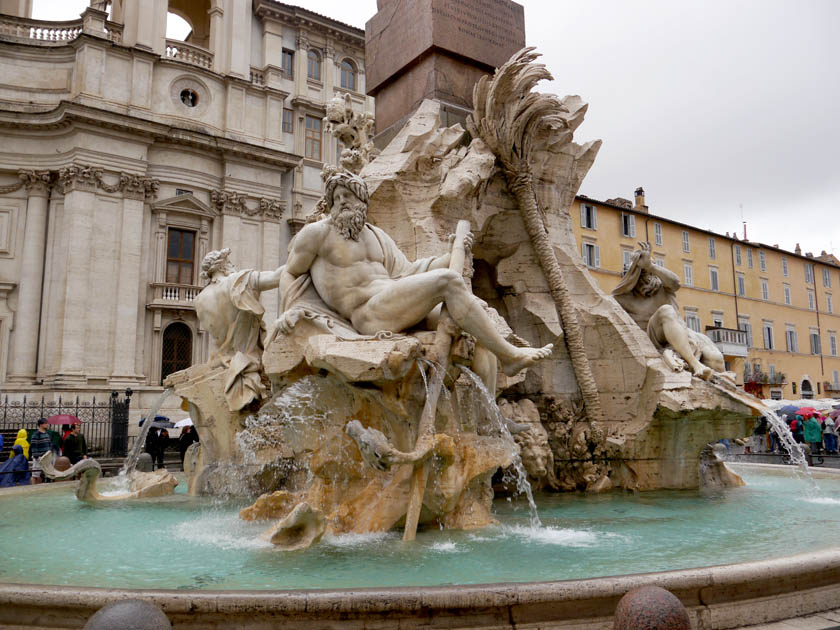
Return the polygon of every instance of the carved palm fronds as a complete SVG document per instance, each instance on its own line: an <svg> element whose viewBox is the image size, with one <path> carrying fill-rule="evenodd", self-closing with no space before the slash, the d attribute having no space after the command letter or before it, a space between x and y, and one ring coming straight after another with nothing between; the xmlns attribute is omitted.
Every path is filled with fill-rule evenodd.
<svg viewBox="0 0 840 630"><path fill-rule="evenodd" d="M539 132L552 134L552 144L571 142L572 134L568 117L569 111L556 96L531 91L538 81L552 78L545 65L534 63L538 56L530 46L518 52L491 77L482 77L473 89L474 112L467 118L467 128L474 137L480 137L496 155L504 170L510 190L516 197L528 234L548 283L565 333L564 338L589 419L593 421L602 421L602 412L597 387L585 351L582 332L575 309L548 235L543 214L537 202L530 165L531 153L535 146Z"/></svg>

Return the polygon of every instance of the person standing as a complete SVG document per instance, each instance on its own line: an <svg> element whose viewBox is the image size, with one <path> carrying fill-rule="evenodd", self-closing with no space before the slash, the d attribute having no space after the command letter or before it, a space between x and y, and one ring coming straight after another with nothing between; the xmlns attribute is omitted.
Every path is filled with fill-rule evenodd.
<svg viewBox="0 0 840 630"><path fill-rule="evenodd" d="M29 470L29 464L25 456L21 445L15 444L12 449L12 457L0 466L0 487L10 487L20 485L28 485L30 482L31 474Z"/></svg>
<svg viewBox="0 0 840 630"><path fill-rule="evenodd" d="M185 454L190 445L200 440L193 426L188 425L183 428L180 437L179 435L178 445L182 469L184 464Z"/></svg>
<svg viewBox="0 0 840 630"><path fill-rule="evenodd" d="M13 449L10 455L10 459L15 458L14 446L21 446L23 456L28 460L29 458L29 451L30 445L27 439L28 433L26 429L20 429L16 435L16 439L13 445Z"/></svg>
<svg viewBox="0 0 840 630"><path fill-rule="evenodd" d="M804 441L808 443L811 449L812 454L817 455L821 453L822 441L822 434L819 421L811 414L804 422Z"/></svg>
<svg viewBox="0 0 840 630"><path fill-rule="evenodd" d="M40 481L48 481L43 473L39 461L42 456L51 450L55 450L53 437L47 429L47 420L41 417L37 422L37 428L31 435L29 439L30 443L30 450L32 458L32 466L33 480L36 484Z"/></svg>
<svg viewBox="0 0 840 630"><path fill-rule="evenodd" d="M87 459L87 446L85 437L80 433L81 424L74 424L70 433L64 441L64 454L70 461L72 466L83 459Z"/></svg>
<svg viewBox="0 0 840 630"><path fill-rule="evenodd" d="M826 453L829 454L838 454L838 437L835 419L829 415L825 418L823 438L824 438Z"/></svg>

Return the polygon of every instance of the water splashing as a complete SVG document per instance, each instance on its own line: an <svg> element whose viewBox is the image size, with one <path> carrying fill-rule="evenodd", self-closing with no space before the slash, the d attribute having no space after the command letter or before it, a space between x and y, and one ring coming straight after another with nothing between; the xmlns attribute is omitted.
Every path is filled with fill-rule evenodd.
<svg viewBox="0 0 840 630"><path fill-rule="evenodd" d="M777 434L792 462L796 466L797 474L802 478L808 482L812 491L818 491L819 487L810 473L806 457L799 443L796 442L787 423L768 407L761 410Z"/></svg>
<svg viewBox="0 0 840 630"><path fill-rule="evenodd" d="M123 482L127 483L127 479L135 472L138 459L144 447L148 433L159 410L163 402L172 392L172 388L165 388L160 396L147 414L139 433L127 457L125 458L123 466L119 473L119 482Z"/></svg>
<svg viewBox="0 0 840 630"><path fill-rule="evenodd" d="M501 411L479 376L463 365L459 367L472 383L479 394L480 402L493 426L500 434L515 443L506 423ZM513 458L512 466L516 474L515 479L517 492L524 495L528 501L530 513L530 524L532 528L541 528L542 524L539 518L532 490L518 448Z"/></svg>

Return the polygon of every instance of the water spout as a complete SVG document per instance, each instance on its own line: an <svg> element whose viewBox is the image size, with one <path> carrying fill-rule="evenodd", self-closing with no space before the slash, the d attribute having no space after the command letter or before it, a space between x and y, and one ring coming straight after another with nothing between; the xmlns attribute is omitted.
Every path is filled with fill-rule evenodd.
<svg viewBox="0 0 840 630"><path fill-rule="evenodd" d="M511 443L515 444L506 421L493 396L487 389L480 377L463 365L458 365L462 371L472 383L480 395L480 400L490 420L501 435L507 438ZM512 466L515 472L515 480L517 491L526 497L529 505L530 515L530 524L532 528L541 528L542 524L539 517L531 486L519 452L517 447Z"/></svg>
<svg viewBox="0 0 840 630"><path fill-rule="evenodd" d="M145 444L147 436L154 419L158 412L163 402L172 392L172 388L165 388L147 415L139 434L133 445L131 450L125 460L122 468L119 472L119 479L125 479L135 473L137 462Z"/></svg>

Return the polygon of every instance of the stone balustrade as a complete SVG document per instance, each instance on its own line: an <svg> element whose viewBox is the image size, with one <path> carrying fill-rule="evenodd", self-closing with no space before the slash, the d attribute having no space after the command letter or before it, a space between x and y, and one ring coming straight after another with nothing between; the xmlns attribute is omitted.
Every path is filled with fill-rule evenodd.
<svg viewBox="0 0 840 630"><path fill-rule="evenodd" d="M76 39L85 30L85 18L62 22L38 20L6 15L0 15L0 39L42 46L56 46L63 45ZM105 29L104 36L111 41L119 44L122 40L123 25L105 20Z"/></svg>
<svg viewBox="0 0 840 630"><path fill-rule="evenodd" d="M37 20L5 15L0 15L0 36L35 44L47 45L63 44L77 38L83 29L83 20L79 19L71 21L59 22Z"/></svg>
<svg viewBox="0 0 840 630"><path fill-rule="evenodd" d="M253 84L261 86L265 85L265 73L262 71L255 68L251 68L250 73L250 79Z"/></svg>
<svg viewBox="0 0 840 630"><path fill-rule="evenodd" d="M180 41L166 39L165 58L171 59L212 70L213 64L213 54L205 49L190 45Z"/></svg>
<svg viewBox="0 0 840 630"><path fill-rule="evenodd" d="M203 287L195 285L189 285L170 283L153 283L155 293L154 298L154 302L159 303L182 303L191 304Z"/></svg>

